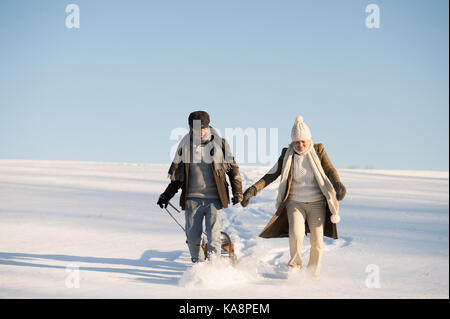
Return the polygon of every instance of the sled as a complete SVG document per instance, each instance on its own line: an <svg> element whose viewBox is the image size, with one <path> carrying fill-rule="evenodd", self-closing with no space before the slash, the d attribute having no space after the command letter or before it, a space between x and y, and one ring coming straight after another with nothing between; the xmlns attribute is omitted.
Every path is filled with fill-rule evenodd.
<svg viewBox="0 0 450 319"><path fill-rule="evenodd" d="M228 257L230 258L233 263L237 260L234 250L234 245L230 237L227 233L222 231L221 234L221 256ZM208 245L207 240L205 235L202 240L201 247L203 250L205 256L207 256L208 249Z"/></svg>
<svg viewBox="0 0 450 319"><path fill-rule="evenodd" d="M230 236L225 232L221 231L221 256L230 258L233 264L237 259L235 254L234 245L232 241ZM203 232L203 236L201 246L205 256L207 256L208 250L208 245L205 232ZM173 220L177 223L184 232L186 232L185 228L179 222L165 206L166 212L170 215ZM181 216L184 214L179 210L172 204L168 201L168 205L173 209Z"/></svg>

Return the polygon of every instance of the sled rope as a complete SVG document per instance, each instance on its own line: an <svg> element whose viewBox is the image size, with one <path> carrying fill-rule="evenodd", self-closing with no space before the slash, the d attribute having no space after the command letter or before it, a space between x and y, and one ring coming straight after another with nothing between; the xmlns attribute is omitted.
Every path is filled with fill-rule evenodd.
<svg viewBox="0 0 450 319"><path fill-rule="evenodd" d="M167 212L172 218L181 228L184 232L186 232L185 228L181 225L177 219L173 216L167 208L166 206L165 209ZM169 202L167 203L177 212L182 216L183 216L183 213L177 209L174 205ZM206 232L203 232L204 235L207 235Z"/></svg>
<svg viewBox="0 0 450 319"><path fill-rule="evenodd" d="M185 229L178 221L170 212L167 208L166 206L165 209L166 211L172 219L179 225L184 232L186 232ZM169 204L173 207L170 203Z"/></svg>
<svg viewBox="0 0 450 319"><path fill-rule="evenodd" d="M226 251L233 262L235 262L236 258L235 254L234 253L234 246L229 235L225 232L221 232L221 234L225 237L226 241L225 244L222 240L222 249ZM186 231L185 229L166 207L164 207L166 211L169 215L179 226L185 233ZM182 216L183 216L183 213L177 209L174 205L169 202L168 201L168 205ZM205 244L202 244L202 248L204 251L206 255L207 253L207 243L203 243ZM203 232L204 235L207 235L206 232Z"/></svg>

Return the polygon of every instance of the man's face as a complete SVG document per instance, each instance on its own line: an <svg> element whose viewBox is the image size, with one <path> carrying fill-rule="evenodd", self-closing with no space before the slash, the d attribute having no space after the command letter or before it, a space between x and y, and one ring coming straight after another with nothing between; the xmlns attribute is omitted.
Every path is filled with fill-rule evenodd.
<svg viewBox="0 0 450 319"><path fill-rule="evenodd" d="M193 135L197 135L197 137L199 133L200 134L200 138L203 138L206 133L208 129L209 128L201 128L199 132L198 130L193 128L190 125L190 130L195 134Z"/></svg>

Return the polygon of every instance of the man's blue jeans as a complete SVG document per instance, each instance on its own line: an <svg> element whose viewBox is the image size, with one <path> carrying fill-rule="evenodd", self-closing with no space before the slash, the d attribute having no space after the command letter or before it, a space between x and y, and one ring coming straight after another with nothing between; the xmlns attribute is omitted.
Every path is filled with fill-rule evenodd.
<svg viewBox="0 0 450 319"><path fill-rule="evenodd" d="M208 243L208 255L215 253L220 256L221 252L221 229L222 205L219 199L188 198L186 201L186 208L185 213L187 242L191 256L192 262L204 261L205 257L200 246L203 230L203 220L205 220L205 224Z"/></svg>

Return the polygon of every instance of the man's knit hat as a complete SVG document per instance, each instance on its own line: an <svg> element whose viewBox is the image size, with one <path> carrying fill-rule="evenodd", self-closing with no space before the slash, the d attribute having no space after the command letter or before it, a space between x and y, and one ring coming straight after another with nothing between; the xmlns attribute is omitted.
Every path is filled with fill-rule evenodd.
<svg viewBox="0 0 450 319"><path fill-rule="evenodd" d="M196 120L200 120L201 122L201 128L205 128L209 127L210 119L209 115L207 112L203 111L196 111L191 113L190 114L188 120L189 125L190 127L194 127L194 121Z"/></svg>
<svg viewBox="0 0 450 319"><path fill-rule="evenodd" d="M303 117L301 116L297 116L297 117L291 131L291 138L294 143L294 141L307 140L311 140L312 136L309 128L305 122L303 122Z"/></svg>

